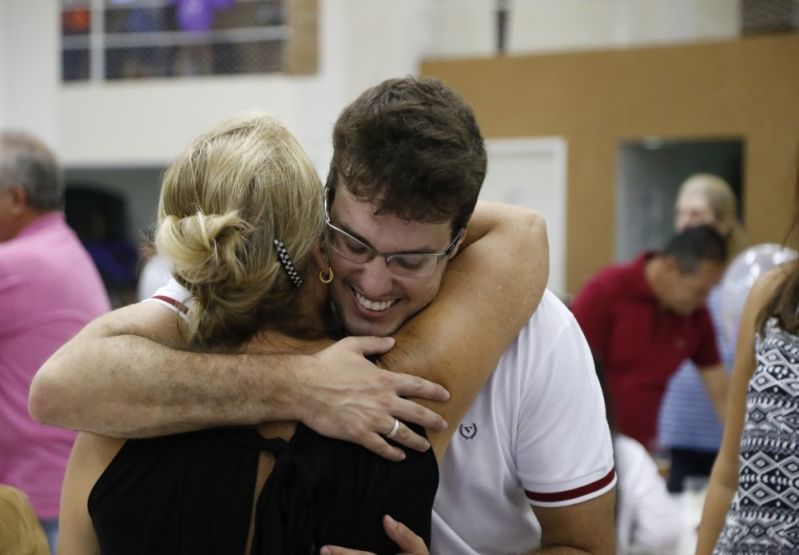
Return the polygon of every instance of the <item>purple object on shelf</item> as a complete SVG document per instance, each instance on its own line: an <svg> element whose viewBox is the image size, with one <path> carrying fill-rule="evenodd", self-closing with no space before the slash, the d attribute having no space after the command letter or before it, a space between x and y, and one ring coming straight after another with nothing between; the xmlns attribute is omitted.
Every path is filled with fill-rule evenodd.
<svg viewBox="0 0 799 555"><path fill-rule="evenodd" d="M193 32L202 32L212 29L215 12L219 10L231 7L235 2L235 0L174 0L176 7L176 15L178 24L182 30Z"/></svg>

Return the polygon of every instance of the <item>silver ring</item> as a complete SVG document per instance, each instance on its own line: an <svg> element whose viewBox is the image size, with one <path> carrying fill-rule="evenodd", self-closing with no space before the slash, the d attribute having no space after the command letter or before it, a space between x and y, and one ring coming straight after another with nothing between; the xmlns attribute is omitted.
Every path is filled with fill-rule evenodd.
<svg viewBox="0 0 799 555"><path fill-rule="evenodd" d="M398 430L399 430L400 424L399 420L395 417L393 426L391 430L385 437L389 439L394 439L397 434Z"/></svg>

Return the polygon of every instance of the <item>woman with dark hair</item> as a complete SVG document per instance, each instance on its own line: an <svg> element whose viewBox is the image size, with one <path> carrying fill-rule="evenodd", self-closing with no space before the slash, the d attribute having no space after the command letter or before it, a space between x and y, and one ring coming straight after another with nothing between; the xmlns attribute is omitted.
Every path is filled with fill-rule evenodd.
<svg viewBox="0 0 799 555"><path fill-rule="evenodd" d="M799 339L799 260L770 270L754 284L744 307L739 329L724 434L720 451L713 468L699 531L697 553L799 553L799 459ZM796 203L792 231L799 229L799 179L797 179Z"/></svg>

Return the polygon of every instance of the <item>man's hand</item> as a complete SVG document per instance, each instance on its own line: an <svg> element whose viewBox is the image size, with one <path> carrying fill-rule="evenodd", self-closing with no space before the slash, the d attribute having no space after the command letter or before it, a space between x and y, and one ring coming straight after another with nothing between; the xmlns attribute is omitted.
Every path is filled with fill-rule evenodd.
<svg viewBox="0 0 799 555"><path fill-rule="evenodd" d="M401 552L399 555L428 555L429 552L423 540L404 525L396 521L388 515L385 515L383 520L384 528L387 534L397 545ZM319 553L322 555L374 555L367 552L355 550L334 546L324 546Z"/></svg>
<svg viewBox="0 0 799 555"><path fill-rule="evenodd" d="M314 355L317 363L302 374L301 385L302 412L297 418L321 435L356 443L385 458L397 461L406 458L403 451L387 442L384 436L392 430L395 418L431 429L446 430L447 424L440 415L404 397L416 397L442 402L448 399L449 393L442 387L419 377L387 371L379 368L364 358L368 355L385 353L394 346L393 338L363 337L348 337ZM393 439L401 445L423 452L431 446L426 439L415 433L404 424L400 424L399 429Z"/></svg>

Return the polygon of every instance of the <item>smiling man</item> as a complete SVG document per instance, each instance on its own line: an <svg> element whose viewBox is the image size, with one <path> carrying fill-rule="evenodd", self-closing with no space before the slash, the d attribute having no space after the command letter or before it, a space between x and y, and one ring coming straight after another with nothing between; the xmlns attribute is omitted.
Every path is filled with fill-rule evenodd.
<svg viewBox="0 0 799 555"><path fill-rule="evenodd" d="M336 198L334 216L326 209L326 220L330 248L333 254L333 268L338 278L330 286L339 312L349 332L358 335L388 336L395 332L405 321L430 303L438 291L445 265L439 263L453 255L465 236L465 228L460 228L453 239L450 223L427 223L404 220L393 214L378 214L380 208L367 202L361 202L345 187L340 190L330 189L326 196ZM364 237L375 236L392 249L385 252L375 250ZM448 242L446 248L439 248Z"/></svg>
<svg viewBox="0 0 799 555"><path fill-rule="evenodd" d="M496 553L569 550L614 553L613 508L614 467L604 409L588 347L573 316L550 292L545 294L538 309L501 356L496 369L464 417L441 465L441 481L433 518L432 551L443 553ZM334 129L334 155L327 181L326 214L333 280L331 294L344 327L354 334L389 335L437 296L448 262L461 245L485 175L486 161L482 137L470 109L459 96L438 81L402 79L387 81L366 91L341 114ZM515 300L511 296L493 308L499 312ZM475 319L470 324L481 330L484 323Z"/></svg>

